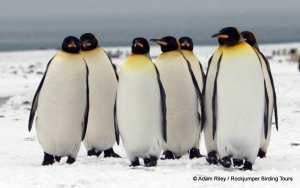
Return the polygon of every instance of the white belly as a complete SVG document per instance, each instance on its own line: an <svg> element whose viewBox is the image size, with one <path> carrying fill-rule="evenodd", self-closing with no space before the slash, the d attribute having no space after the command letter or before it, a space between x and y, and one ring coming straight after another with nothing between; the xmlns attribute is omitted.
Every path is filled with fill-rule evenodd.
<svg viewBox="0 0 300 188"><path fill-rule="evenodd" d="M133 157L149 157L150 154L158 157L161 152L163 144L162 133L162 118L160 92L157 77L153 64L149 61L148 63L140 62L137 60L146 60L135 56L122 65L119 74L119 83L117 97L117 111L118 125L123 144L126 151L130 158ZM141 65L131 65L136 61Z"/></svg>
<svg viewBox="0 0 300 188"><path fill-rule="evenodd" d="M264 108L265 103L264 82L263 76L259 61L255 53L250 46L241 43L240 46L224 48L217 83L217 131L216 133L218 149L221 157L231 155L235 158L243 159L244 158L253 163L255 161L259 146L263 126ZM239 51L235 49L239 47Z"/></svg>
<svg viewBox="0 0 300 188"><path fill-rule="evenodd" d="M89 68L89 96L90 102L89 117L88 126L84 142L85 147L89 150L93 148L97 149L102 151L110 148L114 145L115 141L114 124L114 114L113 112L118 83L113 68L109 59L104 51L98 48L94 50L87 52L81 52L86 61Z"/></svg>
<svg viewBox="0 0 300 188"><path fill-rule="evenodd" d="M71 55L61 52L52 60L49 68L42 88L39 95L37 113L37 120L36 127L39 140L45 152L58 156L65 156L69 155L76 157L79 150L83 127L82 123L86 106L86 67L84 62L80 55Z"/></svg>
<svg viewBox="0 0 300 188"><path fill-rule="evenodd" d="M198 105L196 91L193 84L188 68L187 64L185 60L179 52L175 51L162 54L157 58L155 63L160 73L162 83L164 87L166 93L167 115L167 144L165 145L165 149L170 150L176 154L174 155L181 155L185 153L195 145L199 138L200 134L200 123L198 117Z"/></svg>

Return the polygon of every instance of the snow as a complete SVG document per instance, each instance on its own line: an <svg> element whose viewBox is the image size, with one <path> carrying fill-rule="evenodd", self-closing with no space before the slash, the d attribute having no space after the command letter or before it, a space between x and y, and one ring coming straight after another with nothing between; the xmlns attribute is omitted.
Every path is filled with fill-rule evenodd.
<svg viewBox="0 0 300 188"><path fill-rule="evenodd" d="M76 162L72 165L68 165L65 158L51 166L41 166L43 152L38 142L35 129L29 133L27 129L27 123L32 99L47 63L55 54L56 50L41 50L39 51L5 52L0 53L0 139L0 187L119 187L198 187L202 186L215 187L221 186L228 187L249 187L255 186L278 187L296 187L300 182L300 146L292 146L292 143L300 143L300 97L300 76L297 63L288 62L288 56L275 56L270 62L277 91L279 116L279 133L273 125L271 141L267 157L263 159L258 158L253 167L253 171L242 172L236 168L226 169L220 166L209 165L204 158L189 160L187 154L178 160L163 161L159 159L157 167L146 168L142 166L134 168L129 167L129 163L122 145L114 147L115 151L121 155L121 159L97 157L86 157L86 149L82 146ZM196 46L195 51L205 68L208 59L216 48L211 46ZM300 43L261 45L261 49L267 56L271 56L273 49L288 48L300 48ZM260 181L230 181L231 177L240 178L257 177ZM127 57L123 56L112 61L119 66ZM194 176L207 178L211 177L213 180L192 181ZM200 152L205 156L206 152L202 135ZM108 49L114 51L118 49L125 52L129 52L130 48L121 47ZM159 55L159 48L153 47L150 52L154 56ZM281 181L279 176L292 177L292 181ZM225 182L214 180L214 177L225 177ZM268 181L263 181L261 176L272 178ZM277 183L274 178L279 178Z"/></svg>

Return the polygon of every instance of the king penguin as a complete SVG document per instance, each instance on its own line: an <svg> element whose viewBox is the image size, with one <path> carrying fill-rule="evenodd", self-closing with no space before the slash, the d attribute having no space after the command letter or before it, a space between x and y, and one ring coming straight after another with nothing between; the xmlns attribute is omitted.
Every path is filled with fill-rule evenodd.
<svg viewBox="0 0 300 188"><path fill-rule="evenodd" d="M62 46L62 51L60 51L52 58L48 64L44 75L34 96L29 119L29 131L31 130L35 115L37 112L36 124L36 128L38 139L44 151L44 159L42 165L50 165L54 163L54 157L59 162L61 157L68 156L67 163L71 164L75 161L80 148L81 140L83 140L85 136L88 121L89 103L88 72L88 68L83 58L79 53L80 49L80 41L76 37L70 36L64 39Z"/></svg>
<svg viewBox="0 0 300 188"><path fill-rule="evenodd" d="M206 160L207 160L209 164L218 164L219 158L218 160L218 156L216 140L213 139L212 134L213 127L212 122L212 107L211 109L212 104L213 88L214 79L216 75L216 73L218 61L222 53L224 47L224 43L219 38L218 43L219 41L219 46L212 56L210 58L208 62L206 74L206 77L202 94L203 94L204 105L205 113L206 116L204 120L202 117L202 122L201 122L204 128L204 136L205 144L207 152L207 156Z"/></svg>
<svg viewBox="0 0 300 188"><path fill-rule="evenodd" d="M233 27L228 27L223 29L212 37L217 37L223 41L225 45L222 50L222 54L218 60L216 73L213 86L212 107L213 131L212 133L213 139L216 139L217 147L221 160L220 161L223 166L227 168L231 167L231 158L242 161L245 160L242 170L252 170L252 166L255 161L260 145L260 137L265 127L264 135L267 136L268 128L266 121L266 101L268 101L260 60L251 46L244 42L238 29Z"/></svg>
<svg viewBox="0 0 300 188"><path fill-rule="evenodd" d="M179 42L173 37L167 36L160 39L150 39L161 46L162 53L156 59L155 63L160 73L161 80L166 92L167 118L168 125L167 134L168 141L164 147L164 151L165 159L170 159L179 158L188 151L191 159L195 157L201 157L199 150L200 127L201 129L200 120L200 115L198 111L198 106L202 96L196 79L191 68L190 62L185 58L180 50Z"/></svg>
<svg viewBox="0 0 300 188"><path fill-rule="evenodd" d="M184 36L186 37L181 37L179 40L180 46L182 53L186 59L190 62L191 66L191 68L197 81L198 87L201 92L202 92L205 79L205 76L201 62L199 60L193 52L194 47L193 42L193 40L189 37ZM204 105L200 103L204 102L203 101L199 101L198 111L201 112L202 116L205 116L203 115L204 113L202 108L200 107ZM197 142L199 146L195 146L196 149L199 149L201 137L201 133L200 132L199 142ZM201 157L197 155L198 156L189 156L192 158L197 157ZM204 127L201 127L201 131L202 133L202 128Z"/></svg>
<svg viewBox="0 0 300 188"><path fill-rule="evenodd" d="M117 96L117 111L118 129L126 152L128 157L131 162L131 166L136 166L140 165L139 158L143 158L145 167L156 166L158 158L161 153L164 141L166 141L166 97L163 86L160 80L160 75L156 67L152 62L149 55L150 48L147 40L143 38L135 38L132 43L132 53L121 67L119 74L119 82Z"/></svg>
<svg viewBox="0 0 300 188"><path fill-rule="evenodd" d="M266 155L268 147L270 142L271 132L272 118L273 112L274 110L276 130L277 129L278 131L278 121L277 104L277 100L275 87L272 74L269 63L267 59L259 49L256 37L252 32L248 31L244 31L241 33L243 38L245 39L247 43L253 47L260 60L261 64L261 67L263 71L266 87L267 92L269 100L268 103L268 130L267 138L265 138L264 134L262 134L261 139L260 150L259 148L258 156L263 159Z"/></svg>
<svg viewBox="0 0 300 188"><path fill-rule="evenodd" d="M98 157L104 150L104 157L115 157L119 158L120 156L114 152L112 148L118 138L115 137L115 119L114 108L118 83L118 76L116 72L116 69L110 58L104 50L98 45L98 41L94 34L90 33L85 33L80 37L81 45L81 54L84 58L89 68L89 87L90 91L89 96L90 101L89 122L85 138L83 142L87 150L87 155L92 156L94 155Z"/></svg>
<svg viewBox="0 0 300 188"><path fill-rule="evenodd" d="M193 52L193 46L194 48L193 41L190 37L181 37L179 40L181 50L186 59L191 63L191 67L197 81L199 89L202 91L204 83L205 77L205 76L201 62L199 60Z"/></svg>

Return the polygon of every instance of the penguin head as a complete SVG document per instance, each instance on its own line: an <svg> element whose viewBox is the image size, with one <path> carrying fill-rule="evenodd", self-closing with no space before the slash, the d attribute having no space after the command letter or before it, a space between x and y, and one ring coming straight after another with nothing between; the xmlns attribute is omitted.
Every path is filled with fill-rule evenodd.
<svg viewBox="0 0 300 188"><path fill-rule="evenodd" d="M186 50L193 51L193 42L191 38L189 37L181 37L179 40L180 46L182 50Z"/></svg>
<svg viewBox="0 0 300 188"><path fill-rule="evenodd" d="M244 31L242 32L241 33L242 37L244 38L249 45L253 46L257 45L257 40L255 35L253 35L255 34L249 31Z"/></svg>
<svg viewBox="0 0 300 188"><path fill-rule="evenodd" d="M81 50L84 51L89 51L94 49L98 47L98 41L94 34L90 33L86 33L80 36L81 46Z"/></svg>
<svg viewBox="0 0 300 188"><path fill-rule="evenodd" d="M133 38L131 49L132 47L132 54L148 54L150 50L149 44L147 40L145 38L139 37L134 39Z"/></svg>
<svg viewBox="0 0 300 188"><path fill-rule="evenodd" d="M227 28L223 28L220 32L213 35L211 36L214 37L218 37L219 40L223 42L226 46L232 46L236 44L240 41L241 37L241 35L238 29L234 27L225 27Z"/></svg>
<svg viewBox="0 0 300 188"><path fill-rule="evenodd" d="M218 37L218 42L220 46L223 46L224 44L224 42L219 38Z"/></svg>
<svg viewBox="0 0 300 188"><path fill-rule="evenodd" d="M79 39L73 36L70 36L66 37L63 41L62 46L62 50L66 52L73 53L79 53L80 49L80 43Z"/></svg>
<svg viewBox="0 0 300 188"><path fill-rule="evenodd" d="M166 52L178 50L179 46L179 43L176 38L175 38L171 36L167 36L165 37L164 37L160 39L151 39L151 41L153 41L160 45L161 46L161 50L162 52Z"/></svg>

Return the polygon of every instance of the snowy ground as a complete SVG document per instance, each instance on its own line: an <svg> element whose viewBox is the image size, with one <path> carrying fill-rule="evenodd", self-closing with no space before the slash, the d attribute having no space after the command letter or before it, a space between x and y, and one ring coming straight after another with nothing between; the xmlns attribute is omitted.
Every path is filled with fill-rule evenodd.
<svg viewBox="0 0 300 188"><path fill-rule="evenodd" d="M76 163L69 165L65 163L65 159L51 166L41 166L43 152L38 142L35 130L29 133L27 129L27 123L31 101L41 78L47 62L57 51L51 50L43 51L13 52L0 53L0 144L0 187L110 187L155 187L159 186L172 187L198 187L203 186L248 187L252 186L281 187L296 187L300 182L300 146L292 146L292 143L300 143L300 74L295 63L288 62L286 56L277 56L270 60L278 96L279 124L279 133L273 126L271 142L267 158L263 159L257 159L253 167L253 171L242 172L236 169L225 169L220 166L210 166L204 158L189 160L187 155L179 160L165 161L160 160L157 167L145 168L146 167L129 168L129 163L122 146L115 146L115 150L122 155L123 159L106 159L86 156L85 148L81 147ZM216 47L196 47L195 51L205 68L207 60ZM295 47L300 48L300 43L293 44L267 45L261 46L261 50L269 57L273 49ZM245 177L259 177L260 181L231 181L232 176L236 178ZM193 181L193 176L200 177L212 177L214 180L205 181ZM118 59L113 59L114 63L119 65L124 61L125 57ZM279 176L292 177L293 181L282 181ZM273 181L262 181L262 176L273 177ZM203 139L201 145L201 153L206 154ZM215 180L215 177L229 178L224 182ZM158 47L151 51L154 56L159 53ZM129 51L129 48L118 48L124 51ZM277 183L274 178L279 178Z"/></svg>

